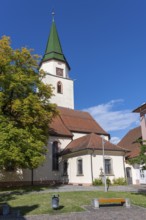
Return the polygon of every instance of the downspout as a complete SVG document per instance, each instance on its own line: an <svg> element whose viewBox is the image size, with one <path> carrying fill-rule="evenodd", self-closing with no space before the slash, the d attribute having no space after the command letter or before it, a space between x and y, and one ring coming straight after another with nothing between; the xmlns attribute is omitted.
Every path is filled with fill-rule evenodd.
<svg viewBox="0 0 146 220"><path fill-rule="evenodd" d="M124 171L124 175L127 183L127 176L125 164L125 159L126 151L123 157L123 161Z"/></svg>
<svg viewBox="0 0 146 220"><path fill-rule="evenodd" d="M93 165L92 156L94 152L94 151L93 149L90 155L91 161L90 159L91 163L91 175L92 185L93 183Z"/></svg>

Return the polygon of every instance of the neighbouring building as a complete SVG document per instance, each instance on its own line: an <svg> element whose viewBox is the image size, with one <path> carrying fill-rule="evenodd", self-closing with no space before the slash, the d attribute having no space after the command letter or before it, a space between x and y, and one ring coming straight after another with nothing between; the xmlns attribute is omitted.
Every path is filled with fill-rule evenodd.
<svg viewBox="0 0 146 220"><path fill-rule="evenodd" d="M130 165L128 162L128 159L136 158L139 155L140 151L140 146L141 146L143 141L146 141L146 120L145 116L146 112L146 104L144 104L132 111L135 113L139 113L140 115L140 124L141 126L135 128L129 131L122 139L118 144L120 146L121 146L130 151L126 155L126 163L125 163L127 179L129 184L146 184L146 170L143 170L141 165L137 164Z"/></svg>
<svg viewBox="0 0 146 220"><path fill-rule="evenodd" d="M40 69L44 70L47 74L44 80L44 84L52 84L54 88L54 95L50 101L57 104L60 114L52 122L50 131L50 137L48 143L48 152L46 156L46 160L43 165L33 171L27 170L18 170L16 174L11 175L5 174L1 175L1 182L12 184L30 184L33 178L34 184L45 184L58 182L61 183L91 185L95 178L103 178L104 171L111 180L121 177L125 178L125 169L124 160L127 150L117 145L112 144L110 141L110 135L93 119L89 113L77 110L74 110L74 81L69 76L70 66L65 57L61 45L55 23L53 18L51 29L46 48L46 50L40 65ZM104 151L104 158L103 155L103 149Z"/></svg>

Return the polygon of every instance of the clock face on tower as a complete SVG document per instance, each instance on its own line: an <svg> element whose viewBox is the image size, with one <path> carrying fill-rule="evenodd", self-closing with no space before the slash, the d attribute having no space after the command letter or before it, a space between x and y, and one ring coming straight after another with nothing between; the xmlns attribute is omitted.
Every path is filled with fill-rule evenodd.
<svg viewBox="0 0 146 220"><path fill-rule="evenodd" d="M63 69L59 68L56 68L56 75L59 76L63 77Z"/></svg>

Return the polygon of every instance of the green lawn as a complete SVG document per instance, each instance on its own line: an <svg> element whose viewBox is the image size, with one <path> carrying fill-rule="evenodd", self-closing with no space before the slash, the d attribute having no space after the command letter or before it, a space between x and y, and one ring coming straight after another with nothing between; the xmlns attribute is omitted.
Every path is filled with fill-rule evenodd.
<svg viewBox="0 0 146 220"><path fill-rule="evenodd" d="M52 196L56 193L52 193L37 191L32 193L32 191L28 190L14 190L9 193L7 192L1 192L0 195L0 202L6 202L15 210L20 210L21 214L24 215L45 214L47 213L52 214L56 214L68 212L76 212L85 210L81 207L84 205L90 205L93 198L104 197L117 197L130 198L132 204L138 205L141 206L146 207L146 194L141 194L122 192L107 192L107 193L99 191L94 191L82 192L84 191L76 192L63 192L59 193L60 199L60 203L59 201L60 208L57 210L52 210L51 205Z"/></svg>

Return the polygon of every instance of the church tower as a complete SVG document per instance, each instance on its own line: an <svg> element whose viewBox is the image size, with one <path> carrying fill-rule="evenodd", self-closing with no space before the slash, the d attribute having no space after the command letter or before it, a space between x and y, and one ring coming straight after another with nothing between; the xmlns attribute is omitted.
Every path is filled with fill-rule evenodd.
<svg viewBox="0 0 146 220"><path fill-rule="evenodd" d="M50 98L51 103L55 103L59 106L74 109L74 85L73 80L70 79L69 76L70 67L63 53L57 30L55 23L54 18L53 19L51 29L47 44L45 53L42 60L40 67L40 71L41 69L43 70L47 73L46 76L43 81L46 84L50 84L54 87L53 94L54 94L51 99Z"/></svg>

